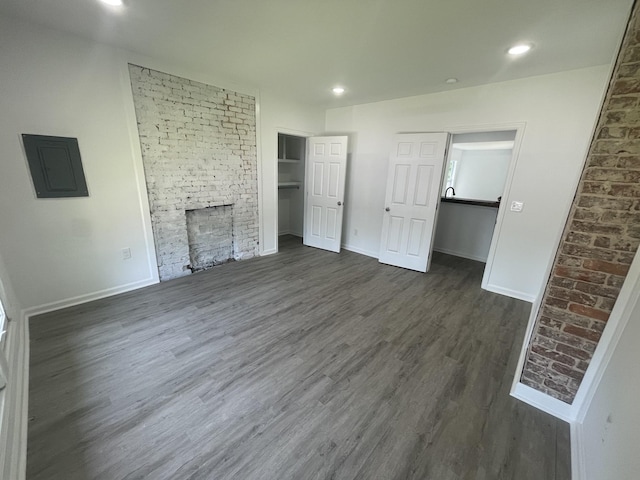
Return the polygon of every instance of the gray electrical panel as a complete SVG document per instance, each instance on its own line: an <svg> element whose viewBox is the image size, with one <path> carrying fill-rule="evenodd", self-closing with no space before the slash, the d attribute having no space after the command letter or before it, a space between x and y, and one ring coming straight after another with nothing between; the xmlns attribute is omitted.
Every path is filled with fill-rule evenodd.
<svg viewBox="0 0 640 480"><path fill-rule="evenodd" d="M37 198L53 198L89 196L82 165L77 138L58 137L38 135L22 134L23 142Z"/></svg>

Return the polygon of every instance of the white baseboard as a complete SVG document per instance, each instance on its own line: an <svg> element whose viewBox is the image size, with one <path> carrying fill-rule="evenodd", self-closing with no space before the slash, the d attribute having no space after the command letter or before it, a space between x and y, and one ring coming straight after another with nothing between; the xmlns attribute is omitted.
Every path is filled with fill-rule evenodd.
<svg viewBox="0 0 640 480"><path fill-rule="evenodd" d="M535 302L536 298L535 296L524 292L513 290L506 288L494 285L489 284L482 287L486 290L491 292L507 296L521 300L531 303Z"/></svg>
<svg viewBox="0 0 640 480"><path fill-rule="evenodd" d="M478 256L471 254L463 253L446 249L447 248L435 248L432 250L442 253L454 256L460 257L485 263L487 262L487 258Z"/></svg>
<svg viewBox="0 0 640 480"><path fill-rule="evenodd" d="M28 320L24 316L18 320L14 320L8 323L7 341L5 345L5 351L9 368L7 385L2 393L3 397L0 427L0 478L15 480L24 480L26 476L28 403L29 353L29 339Z"/></svg>
<svg viewBox="0 0 640 480"><path fill-rule="evenodd" d="M346 244L341 244L341 248L345 249L345 250L360 254L370 257L378 259L379 255L378 256L378 252L371 252L367 250L366 250Z"/></svg>
<svg viewBox="0 0 640 480"><path fill-rule="evenodd" d="M78 296L25 309L22 313L23 317L29 318L29 317L69 307L85 303L107 297L123 293L159 283L157 279L151 278L148 279L119 286L83 295Z"/></svg>
<svg viewBox="0 0 640 480"><path fill-rule="evenodd" d="M575 408L570 405L532 388L519 382L512 387L511 396L520 400L555 417L573 424L576 416Z"/></svg>

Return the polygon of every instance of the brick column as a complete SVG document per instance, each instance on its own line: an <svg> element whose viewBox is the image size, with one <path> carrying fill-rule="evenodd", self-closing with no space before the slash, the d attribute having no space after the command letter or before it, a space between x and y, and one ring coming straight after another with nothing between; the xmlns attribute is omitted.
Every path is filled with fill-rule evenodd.
<svg viewBox="0 0 640 480"><path fill-rule="evenodd" d="M160 277L162 281L190 274L190 254L185 211L229 205L232 210L232 229L233 257L238 260L258 255L258 196L255 98L250 96L130 64L129 69L141 147Z"/></svg>
<svg viewBox="0 0 640 480"><path fill-rule="evenodd" d="M521 380L525 384L567 403L572 403L616 300L640 241L640 39L639 4L635 3L631 16L587 159L537 318Z"/></svg>

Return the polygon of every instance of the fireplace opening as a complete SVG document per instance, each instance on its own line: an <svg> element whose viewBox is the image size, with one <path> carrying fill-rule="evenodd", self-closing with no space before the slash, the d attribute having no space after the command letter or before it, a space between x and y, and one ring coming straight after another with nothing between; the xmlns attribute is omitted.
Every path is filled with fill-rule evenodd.
<svg viewBox="0 0 640 480"><path fill-rule="evenodd" d="M233 233L233 205L218 205L199 209L185 210L191 271L195 272L203 270L234 260Z"/></svg>

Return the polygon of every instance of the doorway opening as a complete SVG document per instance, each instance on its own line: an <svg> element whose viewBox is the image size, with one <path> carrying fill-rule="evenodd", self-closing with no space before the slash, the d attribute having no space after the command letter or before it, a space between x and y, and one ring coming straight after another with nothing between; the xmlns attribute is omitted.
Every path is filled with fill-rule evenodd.
<svg viewBox="0 0 640 480"><path fill-rule="evenodd" d="M451 135L450 142L442 184L440 208L434 242L434 250L447 254L466 258L486 263L488 262L499 211L513 163L517 130L503 130L501 131L462 133Z"/></svg>
<svg viewBox="0 0 640 480"><path fill-rule="evenodd" d="M302 242L304 223L304 188L306 153L306 138L288 134L278 133L278 248L284 239L289 243L298 240Z"/></svg>
<svg viewBox="0 0 640 480"><path fill-rule="evenodd" d="M344 199L346 175L348 136L313 136L305 137L287 133L278 132L278 167L277 171L278 183L278 249L282 239L286 239L288 244L301 238L305 245L339 253L341 247Z"/></svg>

